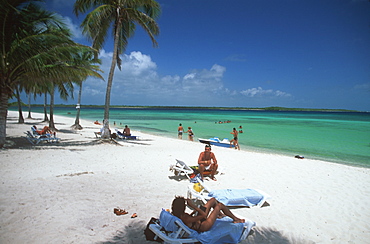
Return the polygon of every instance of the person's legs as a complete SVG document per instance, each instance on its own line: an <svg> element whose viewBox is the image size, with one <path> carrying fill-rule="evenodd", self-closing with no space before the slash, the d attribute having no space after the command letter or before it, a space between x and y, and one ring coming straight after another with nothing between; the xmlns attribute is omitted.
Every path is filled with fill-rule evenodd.
<svg viewBox="0 0 370 244"><path fill-rule="evenodd" d="M218 168L218 164L212 164L211 171L211 179L215 179L214 176L215 175Z"/></svg>
<svg viewBox="0 0 370 244"><path fill-rule="evenodd" d="M222 211L225 215L231 218L232 218L234 223L244 223L245 221L244 219L240 219L235 216L224 204L220 203L217 202L213 197L210 201L208 201L206 205L203 206L207 207L206 211L207 215L210 212L206 220L202 222L199 231L206 231L210 229L211 228ZM211 207L213 207L213 211L211 213L210 210Z"/></svg>
<svg viewBox="0 0 370 244"><path fill-rule="evenodd" d="M205 169L205 165L203 164L199 164L198 169L199 172L201 176L202 181L203 179L203 174Z"/></svg>
<svg viewBox="0 0 370 244"><path fill-rule="evenodd" d="M233 138L230 142L230 149L231 148L233 147L231 145L234 144L234 139Z"/></svg>

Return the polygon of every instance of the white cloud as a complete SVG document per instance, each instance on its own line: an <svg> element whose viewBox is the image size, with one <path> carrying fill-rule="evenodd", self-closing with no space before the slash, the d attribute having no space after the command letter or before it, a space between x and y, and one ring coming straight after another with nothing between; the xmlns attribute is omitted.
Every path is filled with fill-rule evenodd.
<svg viewBox="0 0 370 244"><path fill-rule="evenodd" d="M359 84L354 86L354 89L357 90L368 92L370 92L370 83L362 83L364 84Z"/></svg>
<svg viewBox="0 0 370 244"><path fill-rule="evenodd" d="M225 87L223 79L226 69L223 65L214 64L210 69L195 69L182 76L176 75L166 75L158 74L157 65L150 56L139 52L130 52L132 53L122 55L122 71L116 67L114 77L111 96L111 104L154 105L152 104L165 105L185 105L222 106L232 105L231 102L240 101L236 103L242 105L258 98L263 98L267 103L269 99L274 99L274 103L279 99L289 97L291 94L278 90L265 90L260 87L248 89L243 91L237 90L230 90ZM107 83L96 79L89 79L84 85L83 96L89 96L93 97L93 102L100 104L104 104L105 91ZM112 53L108 53L103 50L99 53L102 60L101 68L104 72L103 76L107 82L111 61ZM246 96L250 99L245 100Z"/></svg>
<svg viewBox="0 0 370 244"><path fill-rule="evenodd" d="M63 18L65 23L72 33L73 37L77 39L81 39L84 38L82 34L82 32L81 28L77 25L73 23L72 19L70 17L64 16Z"/></svg>
<svg viewBox="0 0 370 244"><path fill-rule="evenodd" d="M205 69L199 70L194 70L184 76L182 84L184 91L191 91L197 93L207 91L214 91L222 89L223 85L222 79L223 75L226 70L226 68L220 65L214 64L210 70Z"/></svg>
<svg viewBox="0 0 370 244"><path fill-rule="evenodd" d="M263 87L259 87L257 88L252 88L245 90L241 91L240 93L245 96L250 97L259 97L263 96L282 97L290 97L291 95L291 94L277 90L275 91L271 89L265 90L261 88Z"/></svg>

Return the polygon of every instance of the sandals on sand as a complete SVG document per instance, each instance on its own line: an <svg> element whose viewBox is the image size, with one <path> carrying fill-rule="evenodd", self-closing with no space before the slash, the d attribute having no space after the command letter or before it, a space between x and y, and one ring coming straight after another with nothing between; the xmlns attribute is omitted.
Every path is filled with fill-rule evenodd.
<svg viewBox="0 0 370 244"><path fill-rule="evenodd" d="M114 208L114 213L119 216L120 215L124 215L129 213L123 209L118 208Z"/></svg>
<svg viewBox="0 0 370 244"><path fill-rule="evenodd" d="M131 217L131 218L135 218L138 217L136 213L134 213Z"/></svg>

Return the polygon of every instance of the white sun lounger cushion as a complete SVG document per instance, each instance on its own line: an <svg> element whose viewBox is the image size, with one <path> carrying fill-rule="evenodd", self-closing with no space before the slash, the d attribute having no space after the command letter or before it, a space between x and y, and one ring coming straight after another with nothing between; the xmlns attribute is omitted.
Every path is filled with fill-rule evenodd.
<svg viewBox="0 0 370 244"><path fill-rule="evenodd" d="M213 197L215 198L220 202L227 206L246 206L250 207L255 205L259 205L260 203L265 201L265 196L257 191L253 189L221 189L219 190L212 190L208 195L209 197Z"/></svg>

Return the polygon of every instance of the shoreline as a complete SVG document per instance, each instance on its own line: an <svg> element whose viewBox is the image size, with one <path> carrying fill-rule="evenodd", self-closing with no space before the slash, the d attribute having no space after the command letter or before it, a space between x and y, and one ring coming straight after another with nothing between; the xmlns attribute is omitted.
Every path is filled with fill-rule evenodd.
<svg viewBox="0 0 370 244"><path fill-rule="evenodd" d="M286 145L285 147L279 147L278 145L274 145L273 144L271 148L267 143L264 147L261 143L266 143L261 141L249 144L248 145L248 141L241 140L240 143L243 151L254 153L262 153L273 154L291 157L298 155L304 156L307 159L320 160L339 164L352 166L357 167L370 168L369 159L363 152L360 154L355 154L350 151L346 153L341 154L341 151L335 150L330 152L322 151L312 151L312 148L305 150L305 148L299 147L294 150ZM141 128L130 128L132 129L153 135L163 136L167 138L177 139L177 134L173 133L169 131L165 131L160 133L155 130L157 128L146 128L145 126ZM75 114L67 111L65 106L64 108L60 107L60 108L56 110L59 115L68 117L75 118ZM111 128L115 128L122 129L124 125L114 125L111 123ZM86 120L94 121L96 120L95 116L94 118L89 118ZM206 138L202 135L198 134L199 137ZM362 147L361 150L365 150L367 149ZM301 141L298 143L307 143ZM182 140L187 140L186 137ZM197 141L197 136L194 140ZM114 119L111 118L112 123ZM339 148L341 146L338 144ZM80 117L84 117L83 115Z"/></svg>
<svg viewBox="0 0 370 244"><path fill-rule="evenodd" d="M297 112L337 112L360 113L369 113L369 111L364 111L344 109L326 109L322 108L318 109L312 108L298 108L276 107L265 107L259 108L237 107L210 107L188 106L141 106L119 105L111 105L110 108L120 108L139 109L143 108L146 109L150 108L157 109L185 109L183 110L191 109L200 110L204 109L217 110L236 110L259 111L275 111L290 112L288 111ZM104 105L83 105L83 107L88 108L104 108ZM73 105L58 104L54 107L71 107L73 108L77 105L73 104ZM43 107L43 104L31 104L31 106L36 107Z"/></svg>
<svg viewBox="0 0 370 244"><path fill-rule="evenodd" d="M102 125L94 125L92 121L80 120L83 130L75 132L69 128L74 122L73 118L55 115L55 122L58 129L57 137L61 138L61 143L32 145L21 136L34 124L44 125L40 119L25 119L26 124L17 124L17 112L9 111L7 125L7 140L17 143L7 149L0 150L2 184L0 186L0 243L45 243L102 243L107 242L146 243L143 231L151 217L158 217L161 208L169 208L175 195L185 195L189 184L186 178L176 177L169 170L169 165L180 159L191 165L195 165L199 154L204 148L203 144L132 131L132 135L140 135L141 141L120 141L116 144L103 143L95 137L93 132L99 130ZM253 232L243 243L344 243L366 243L370 237L370 213L366 201L370 196L370 192L366 189L370 183L370 169L310 159L301 160L280 155L232 150L225 148L211 147L226 174L216 176L219 181L204 181L211 189L238 188L250 188L259 189L273 196L263 208L232 208L234 212L258 223ZM125 208L130 215L117 216L112 212L115 207ZM43 118L42 114L32 113L33 117ZM137 213L138 217L134 219L129 218L132 213Z"/></svg>

